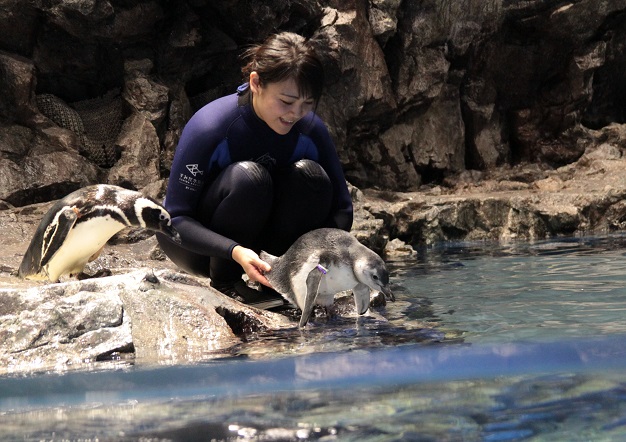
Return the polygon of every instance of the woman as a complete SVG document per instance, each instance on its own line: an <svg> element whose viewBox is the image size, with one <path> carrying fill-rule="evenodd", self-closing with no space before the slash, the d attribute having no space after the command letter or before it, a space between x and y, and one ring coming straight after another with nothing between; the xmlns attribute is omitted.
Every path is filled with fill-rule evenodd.
<svg viewBox="0 0 626 442"><path fill-rule="evenodd" d="M278 296L274 291L265 289L261 292L248 287L241 278L243 271L252 280L271 288L263 273L270 270L270 266L258 257L260 249L279 256L302 234L319 227L333 227L350 231L353 219L352 202L332 139L323 123L314 112L322 93L323 83L323 67L309 42L297 34L284 32L276 35L246 52L249 61L242 71L248 81L237 89L237 93L213 101L198 111L185 126L175 154L164 204L172 217L173 225L181 235L181 244L175 244L163 235L158 235L159 243L169 258L181 268L193 274L210 277L212 286L235 299L249 303Z"/></svg>

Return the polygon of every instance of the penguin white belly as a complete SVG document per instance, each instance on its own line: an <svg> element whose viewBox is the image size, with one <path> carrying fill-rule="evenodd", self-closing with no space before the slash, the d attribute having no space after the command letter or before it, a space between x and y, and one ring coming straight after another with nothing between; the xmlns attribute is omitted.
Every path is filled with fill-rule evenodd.
<svg viewBox="0 0 626 442"><path fill-rule="evenodd" d="M341 265L337 266L334 266L328 269L327 273L322 278L320 284L318 293L321 295L334 295L342 291L349 290L356 286L360 282L355 278L353 268L347 265Z"/></svg>
<svg viewBox="0 0 626 442"><path fill-rule="evenodd" d="M72 274L81 272L91 256L100 250L112 236L127 226L115 220L109 216L98 218L94 218L85 222L78 223L71 229L62 245L44 268L51 281L57 281L59 277L65 274Z"/></svg>

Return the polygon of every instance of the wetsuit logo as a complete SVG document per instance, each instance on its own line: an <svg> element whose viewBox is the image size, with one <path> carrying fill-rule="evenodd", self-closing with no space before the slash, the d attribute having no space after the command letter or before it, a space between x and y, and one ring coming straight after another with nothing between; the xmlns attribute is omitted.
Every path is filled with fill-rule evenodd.
<svg viewBox="0 0 626 442"><path fill-rule="evenodd" d="M198 174L203 175L204 172L202 171L198 168L198 164L189 164L185 166L194 177L198 175Z"/></svg>

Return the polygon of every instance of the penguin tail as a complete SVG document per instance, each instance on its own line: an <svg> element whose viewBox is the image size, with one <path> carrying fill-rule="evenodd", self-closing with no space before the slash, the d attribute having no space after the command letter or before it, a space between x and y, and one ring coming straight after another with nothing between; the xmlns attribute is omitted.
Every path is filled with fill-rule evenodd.
<svg viewBox="0 0 626 442"><path fill-rule="evenodd" d="M273 267L275 263L279 260L279 257L275 256L264 251L259 252L259 258L269 264Z"/></svg>
<svg viewBox="0 0 626 442"><path fill-rule="evenodd" d="M37 264L32 252L29 248L24 257L19 267L17 272L17 276L22 279L30 279L41 272L42 268Z"/></svg>

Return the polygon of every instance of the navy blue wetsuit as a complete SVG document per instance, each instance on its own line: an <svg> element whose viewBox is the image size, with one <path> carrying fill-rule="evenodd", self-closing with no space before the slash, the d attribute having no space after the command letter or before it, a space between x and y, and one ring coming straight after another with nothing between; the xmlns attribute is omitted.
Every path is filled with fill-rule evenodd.
<svg viewBox="0 0 626 442"><path fill-rule="evenodd" d="M157 238L168 257L185 270L220 280L241 277L242 268L232 260L232 249L238 244L257 251L264 250L279 255L301 234L318 227L334 227L349 231L353 220L352 202L334 144L323 122L313 112L306 115L285 135L278 134L256 115L252 106L248 86L244 83L236 93L213 101L199 110L185 126L174 157L164 205L171 215L174 226L181 235L182 245L174 244L161 234Z"/></svg>

